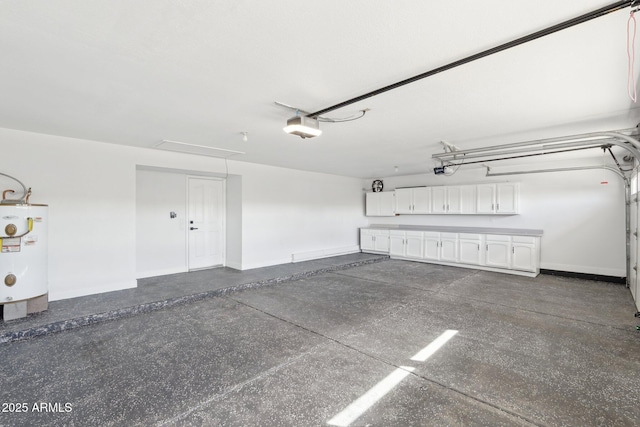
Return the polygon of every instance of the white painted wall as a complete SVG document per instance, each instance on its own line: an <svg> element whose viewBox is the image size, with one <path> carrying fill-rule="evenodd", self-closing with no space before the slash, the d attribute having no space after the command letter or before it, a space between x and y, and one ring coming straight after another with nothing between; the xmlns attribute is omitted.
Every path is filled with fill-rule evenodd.
<svg viewBox="0 0 640 427"><path fill-rule="evenodd" d="M136 278L141 278L173 273L184 272L188 270L186 255L187 251L186 230L186 174L138 168L136 172ZM176 213L176 218L169 217L172 211Z"/></svg>
<svg viewBox="0 0 640 427"><path fill-rule="evenodd" d="M242 266L246 269L291 262L293 254L340 253L359 251L359 228L367 224L361 201L361 180L351 178L279 168L267 168L261 165L246 163L236 163L233 168L234 173L243 177L242 184L243 197L242 210L243 225L242 229L243 245Z"/></svg>
<svg viewBox="0 0 640 427"><path fill-rule="evenodd" d="M136 167L162 168L191 173L226 175L227 168L221 159L122 146L91 141L5 129L0 129L0 146L4 154L0 158L0 171L14 176L33 188L32 202L50 204L49 251L49 287L51 300L136 287ZM252 164L229 160L228 174L242 178L232 184L232 188L243 193L226 196L236 198L229 203L228 214L235 215L227 234L241 241L241 248L231 246L230 259L237 268L245 269L292 261L292 254L320 250L327 252L358 248L358 228L367 224L362 208L360 179L351 178ZM3 187L9 186L9 180L0 180Z"/></svg>
<svg viewBox="0 0 640 427"><path fill-rule="evenodd" d="M436 176L432 173L408 176L384 178L385 191L405 186L465 184L512 181L520 181L520 214L505 216L477 215L404 215L388 218L369 217L369 224L445 225L542 229L544 234L541 240L541 268L546 269L622 277L626 275L625 254L624 187L621 179L608 170L604 175L609 184L601 185L603 170L533 174L502 177L485 177L486 169L467 169L463 167L453 176ZM510 170L571 166L586 163L582 162L545 163L528 166L511 167ZM370 188L371 180L363 181L366 190ZM496 172L500 169L496 167L491 170Z"/></svg>
<svg viewBox="0 0 640 427"><path fill-rule="evenodd" d="M226 265L232 268L238 269L242 269L242 251L243 247L242 242L242 176L234 175L229 175L226 181L227 185L226 192L226 227L227 231L226 242Z"/></svg>

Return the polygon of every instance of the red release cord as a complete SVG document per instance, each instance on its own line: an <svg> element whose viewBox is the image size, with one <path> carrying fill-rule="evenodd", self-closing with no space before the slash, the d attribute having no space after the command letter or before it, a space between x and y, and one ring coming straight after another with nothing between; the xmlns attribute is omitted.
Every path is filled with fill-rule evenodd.
<svg viewBox="0 0 640 427"><path fill-rule="evenodd" d="M634 74L635 50L636 26L636 21L634 15L635 11L631 11L627 24L627 43L628 65L628 90L629 96L634 103L637 102L637 93L636 82Z"/></svg>

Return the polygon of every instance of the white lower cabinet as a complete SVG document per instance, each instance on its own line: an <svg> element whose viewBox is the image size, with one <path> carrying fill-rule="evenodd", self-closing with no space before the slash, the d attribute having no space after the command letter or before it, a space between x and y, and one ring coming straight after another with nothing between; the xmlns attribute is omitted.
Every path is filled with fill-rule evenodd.
<svg viewBox="0 0 640 427"><path fill-rule="evenodd" d="M391 230L389 235L390 247L390 255L394 255L402 257L417 259L423 259L423 232L417 231L401 231Z"/></svg>
<svg viewBox="0 0 640 427"><path fill-rule="evenodd" d="M482 241L482 235L478 234L459 233L459 262L464 264L479 265L482 263L482 253L481 249Z"/></svg>
<svg viewBox="0 0 640 427"><path fill-rule="evenodd" d="M408 230L381 230L361 229L361 248L363 252L388 253L392 257L466 267L470 267L533 276L538 275L540 260L540 237L498 234L460 233Z"/></svg>
<svg viewBox="0 0 640 427"><path fill-rule="evenodd" d="M457 262L458 254L457 233L451 233L429 232L424 232L423 253L423 259L427 260L453 262Z"/></svg>
<svg viewBox="0 0 640 427"><path fill-rule="evenodd" d="M511 268L516 270L536 272L539 268L539 251L537 239L536 237L526 236L512 236L512 249Z"/></svg>
<svg viewBox="0 0 640 427"><path fill-rule="evenodd" d="M389 230L383 230L361 229L360 234L360 242L361 250L365 252L370 252L389 253Z"/></svg>
<svg viewBox="0 0 640 427"><path fill-rule="evenodd" d="M521 271L536 272L539 270L539 238L531 236L522 236L486 235L486 260L485 265L493 267L504 268Z"/></svg>
<svg viewBox="0 0 640 427"><path fill-rule="evenodd" d="M486 252L485 259L485 265L493 267L504 268L510 268L511 262L511 236L505 235L485 235L485 248Z"/></svg>

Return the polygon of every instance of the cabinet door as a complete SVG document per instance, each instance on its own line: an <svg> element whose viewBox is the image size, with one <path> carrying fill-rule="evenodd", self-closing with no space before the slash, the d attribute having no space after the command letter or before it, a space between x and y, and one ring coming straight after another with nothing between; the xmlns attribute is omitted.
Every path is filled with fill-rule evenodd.
<svg viewBox="0 0 640 427"><path fill-rule="evenodd" d="M413 213L413 206L412 189L408 188L401 189L395 189L395 202L396 206L394 211L399 214L409 214Z"/></svg>
<svg viewBox="0 0 640 427"><path fill-rule="evenodd" d="M431 187L419 187L413 189L413 214L426 214L431 213Z"/></svg>
<svg viewBox="0 0 640 427"><path fill-rule="evenodd" d="M476 214L476 185L465 185L460 187L461 191L461 209L460 213L465 214Z"/></svg>
<svg viewBox="0 0 640 427"><path fill-rule="evenodd" d="M432 203L432 213L439 214L446 213L446 187L442 186L437 187L431 187Z"/></svg>
<svg viewBox="0 0 640 427"><path fill-rule="evenodd" d="M485 264L489 266L505 268L510 268L511 264L510 260L511 248L510 236L491 236L487 235L485 244L486 252Z"/></svg>
<svg viewBox="0 0 640 427"><path fill-rule="evenodd" d="M365 216L379 216L379 198L375 195L377 193L369 192L365 194L366 199L365 206Z"/></svg>
<svg viewBox="0 0 640 427"><path fill-rule="evenodd" d="M458 262L457 249L457 240L453 239L441 239L441 245L440 260L450 262Z"/></svg>
<svg viewBox="0 0 640 427"><path fill-rule="evenodd" d="M490 214L495 213L495 196L496 188L494 184L481 184L476 186L476 214Z"/></svg>
<svg viewBox="0 0 640 427"><path fill-rule="evenodd" d="M480 255L481 253L480 248L481 242L480 238L474 239L467 239L459 238L459 262L465 264L480 265Z"/></svg>
<svg viewBox="0 0 640 427"><path fill-rule="evenodd" d="M375 250L374 234L373 231L369 230L361 230L360 233L360 242L361 250Z"/></svg>
<svg viewBox="0 0 640 427"><path fill-rule="evenodd" d="M424 232L424 247L423 258L431 260L439 260L439 253L440 233L434 232Z"/></svg>
<svg viewBox="0 0 640 427"><path fill-rule="evenodd" d="M440 233L440 260L450 262L458 262L458 237L456 233Z"/></svg>
<svg viewBox="0 0 640 427"><path fill-rule="evenodd" d="M405 256L405 236L404 232L395 232L391 231L389 237L389 251L390 255Z"/></svg>
<svg viewBox="0 0 640 427"><path fill-rule="evenodd" d="M514 214L518 213L519 185L516 183L502 183L496 185L496 213L509 214Z"/></svg>
<svg viewBox="0 0 640 427"><path fill-rule="evenodd" d="M389 252L389 230L380 230L375 232L374 237L374 250L382 252Z"/></svg>
<svg viewBox="0 0 640 427"><path fill-rule="evenodd" d="M537 269L537 251L535 245L523 243L512 243L512 262L511 267L516 270L529 271L535 272Z"/></svg>
<svg viewBox="0 0 640 427"><path fill-rule="evenodd" d="M512 236L512 253L511 268L517 270L537 272L539 268L539 238L531 236Z"/></svg>
<svg viewBox="0 0 640 427"><path fill-rule="evenodd" d="M395 216L395 193L390 191L386 192L382 192L376 193L379 201L379 212L378 210L380 216Z"/></svg>
<svg viewBox="0 0 640 427"><path fill-rule="evenodd" d="M452 214L458 214L462 213L462 190L460 186L448 186L446 188L447 196L446 194L447 204L447 213Z"/></svg>
<svg viewBox="0 0 640 427"><path fill-rule="evenodd" d="M423 258L423 232L406 232L405 245L405 255L408 257L420 259Z"/></svg>

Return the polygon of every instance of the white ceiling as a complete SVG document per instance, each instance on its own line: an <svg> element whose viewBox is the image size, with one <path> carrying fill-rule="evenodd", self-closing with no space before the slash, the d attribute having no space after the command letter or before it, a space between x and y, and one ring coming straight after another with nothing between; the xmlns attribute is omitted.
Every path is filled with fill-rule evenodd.
<svg viewBox="0 0 640 427"><path fill-rule="evenodd" d="M246 152L232 159L358 177L390 176L398 165L400 174L421 173L432 168L431 154L443 151L438 141L445 140L463 148L592 131L634 127L640 120L640 111L627 95L626 28L629 8L326 114L336 118L351 116L366 107L372 110L361 120L344 123L321 123L322 137L304 140L281 131L293 112L274 104L275 100L313 112L610 4L611 0L537 0L382 1L220 0L22 0L0 2L0 127L150 148L165 139ZM248 132L248 142L242 141L242 131Z"/></svg>

